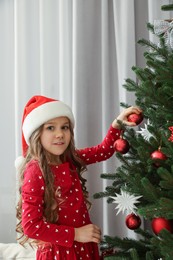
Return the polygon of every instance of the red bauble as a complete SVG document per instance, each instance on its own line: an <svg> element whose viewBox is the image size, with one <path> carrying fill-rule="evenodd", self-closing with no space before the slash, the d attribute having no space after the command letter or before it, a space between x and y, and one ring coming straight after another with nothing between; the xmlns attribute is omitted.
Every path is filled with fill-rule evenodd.
<svg viewBox="0 0 173 260"><path fill-rule="evenodd" d="M139 216L134 214L135 213L130 213L132 214L127 215L125 222L126 222L126 225L129 229L134 230L140 227L141 223L141 220Z"/></svg>
<svg viewBox="0 0 173 260"><path fill-rule="evenodd" d="M155 234L158 235L158 234L162 229L166 229L172 233L173 233L173 220L168 220L162 217L157 217L159 218L154 218L152 221L151 226L152 224L152 229Z"/></svg>
<svg viewBox="0 0 173 260"><path fill-rule="evenodd" d="M134 114L130 114L128 117L128 121L131 122L137 123L136 124L136 125L140 124L142 122L143 118L143 114L142 113L138 114L132 113Z"/></svg>
<svg viewBox="0 0 173 260"><path fill-rule="evenodd" d="M115 254L114 249L110 248L112 249L107 249L103 251L101 255L101 259L103 260L105 256L110 256L114 254L114 252Z"/></svg>
<svg viewBox="0 0 173 260"><path fill-rule="evenodd" d="M166 155L161 152L160 150L158 150L154 151L151 155L151 157L152 159L165 160L167 159Z"/></svg>
<svg viewBox="0 0 173 260"><path fill-rule="evenodd" d="M114 148L116 152L120 152L120 153L124 154L128 152L130 147L128 141L126 139L120 138L121 139L117 139L114 143Z"/></svg>

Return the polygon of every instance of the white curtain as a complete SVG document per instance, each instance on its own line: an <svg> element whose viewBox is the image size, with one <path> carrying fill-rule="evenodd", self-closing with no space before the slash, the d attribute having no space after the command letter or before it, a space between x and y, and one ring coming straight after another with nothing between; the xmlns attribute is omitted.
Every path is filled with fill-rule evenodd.
<svg viewBox="0 0 173 260"><path fill-rule="evenodd" d="M67 103L72 107L76 120L75 136L77 148L98 144L103 139L111 122L120 112L120 102L126 102L134 105L135 99L132 93L127 93L122 86L127 77L136 79L131 69L133 65L145 66L143 58L143 49L137 45L137 39L152 37L147 30L146 23L155 19L169 19L172 13L160 11L161 5L170 3L173 1L150 0L146 1L140 0L32 0L0 0L0 87L1 91L0 100L0 114L1 122L0 133L1 139L0 158L0 242L14 242L16 237L15 228L16 220L15 215L16 193L16 175L14 165L15 158L21 154L21 118L24 106L32 95L40 94L59 99ZM126 227L124 223L125 216L117 216L113 205L108 205L105 199L93 200L92 195L96 192L103 191L108 184L105 180L100 179L100 174L104 172L114 172L119 163L114 156L106 162L88 167L88 172L85 176L88 180L88 186L93 204L91 215L92 221L101 227L103 234L123 236L135 236Z"/></svg>

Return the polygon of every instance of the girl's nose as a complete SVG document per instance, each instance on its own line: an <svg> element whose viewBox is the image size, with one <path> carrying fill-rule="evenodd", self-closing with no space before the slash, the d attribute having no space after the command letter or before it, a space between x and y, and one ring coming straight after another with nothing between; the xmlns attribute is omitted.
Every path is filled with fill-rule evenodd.
<svg viewBox="0 0 173 260"><path fill-rule="evenodd" d="M58 138L63 136L63 132L61 130L58 130L57 132L56 130L55 137Z"/></svg>

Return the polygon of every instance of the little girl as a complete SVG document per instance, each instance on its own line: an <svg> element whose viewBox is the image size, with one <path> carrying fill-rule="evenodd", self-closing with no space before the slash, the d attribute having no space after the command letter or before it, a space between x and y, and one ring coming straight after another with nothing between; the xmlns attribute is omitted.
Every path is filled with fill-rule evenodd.
<svg viewBox="0 0 173 260"><path fill-rule="evenodd" d="M117 120L121 120L125 125L134 126L135 124L127 121L127 117L132 113L141 113L140 109L136 107L131 107L124 110L113 122L106 136L101 144L90 148L78 149L75 148L73 128L74 128L74 117L70 108L64 103L60 101L42 96L34 96L27 103L24 110L22 122L22 144L23 154L22 161L16 165L17 170L18 168L20 181L19 188L20 197L17 207L17 217L19 221L16 228L17 232L21 233L20 242L23 245L26 241L37 246L37 260L75 260L79 259L86 260L99 260L98 244L101 239L101 233L100 228L91 223L88 211L90 204L88 200L88 193L85 184L86 180L82 177L82 173L86 170L87 165L105 160L112 156L114 152L113 145L115 140L119 138L121 131Z"/></svg>

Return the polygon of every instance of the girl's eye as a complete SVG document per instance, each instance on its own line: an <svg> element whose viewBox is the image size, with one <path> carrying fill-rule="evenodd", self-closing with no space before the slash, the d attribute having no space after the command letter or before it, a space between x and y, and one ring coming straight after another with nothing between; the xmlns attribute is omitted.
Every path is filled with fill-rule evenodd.
<svg viewBox="0 0 173 260"><path fill-rule="evenodd" d="M54 127L53 126L49 126L48 125L47 130L52 130L50 131L54 130Z"/></svg>
<svg viewBox="0 0 173 260"><path fill-rule="evenodd" d="M66 125L61 128L64 130L68 130L70 128L68 127L70 126Z"/></svg>

